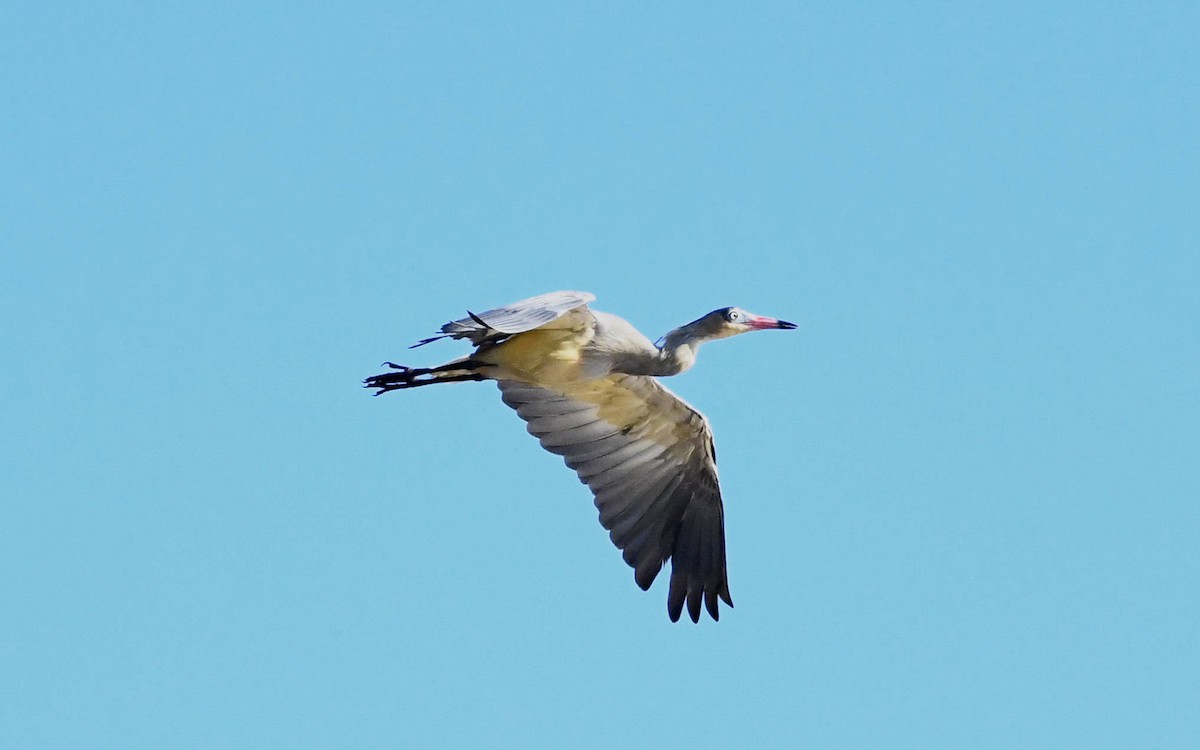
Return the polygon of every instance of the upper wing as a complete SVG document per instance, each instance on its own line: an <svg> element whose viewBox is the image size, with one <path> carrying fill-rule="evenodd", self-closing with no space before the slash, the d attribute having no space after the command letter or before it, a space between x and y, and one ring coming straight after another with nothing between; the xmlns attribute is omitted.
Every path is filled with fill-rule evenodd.
<svg viewBox="0 0 1200 750"><path fill-rule="evenodd" d="M586 305L596 298L590 293L574 291L560 291L540 295L478 314L469 313L469 317L449 322L441 327L442 334L425 339L413 346L419 346L446 337L458 339L467 338L477 345L493 338L502 338L534 329L558 319L572 310Z"/></svg>
<svg viewBox="0 0 1200 750"><path fill-rule="evenodd" d="M614 374L597 380L569 383L556 390L515 381L497 381L505 403L514 408L546 449L560 455L593 492L601 521L628 564L635 568L635 581L647 590L668 558L673 562L667 610L673 622L679 618L685 599L693 622L699 619L701 600L714 620L718 619L718 596L732 607L727 581L722 507L711 432L704 417L650 377Z"/></svg>

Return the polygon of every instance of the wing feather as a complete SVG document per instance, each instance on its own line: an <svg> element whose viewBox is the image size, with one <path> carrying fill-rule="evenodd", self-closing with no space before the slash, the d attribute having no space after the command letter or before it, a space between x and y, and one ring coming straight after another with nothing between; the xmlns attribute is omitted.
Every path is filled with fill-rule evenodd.
<svg viewBox="0 0 1200 750"><path fill-rule="evenodd" d="M639 484L624 482L608 486L597 494L596 504L600 511L600 519L603 526L610 531L610 537L619 548L623 548L626 537L641 515L639 511L644 508L643 497L657 497L676 476L671 467L665 463L647 471L644 483Z"/></svg>
<svg viewBox="0 0 1200 750"><path fill-rule="evenodd" d="M642 450L626 458L619 463L594 473L590 473L590 467L580 472L581 477L595 493L608 486L615 484L627 478L640 478L647 473L643 468L652 462L661 463L656 461L666 451L659 447L651 447ZM583 476L584 472L589 472L590 476Z"/></svg>
<svg viewBox="0 0 1200 750"><path fill-rule="evenodd" d="M577 471L582 479L587 479L591 485L591 478L599 479L600 475L605 472L623 466L626 461L640 455L657 456L666 449L651 441L643 439L639 439L620 446L608 453L597 457L587 462L586 466L581 466Z"/></svg>
<svg viewBox="0 0 1200 750"><path fill-rule="evenodd" d="M595 442L599 440L614 437L620 434L620 429L602 420L595 420L580 426L559 431L542 433L539 437L542 445L550 451L567 455L576 446Z"/></svg>
<svg viewBox="0 0 1200 750"><path fill-rule="evenodd" d="M564 399L548 400L540 402L526 402L517 409L521 417L527 421L537 417L556 416L579 413L595 414L595 408L592 404L574 402Z"/></svg>
<svg viewBox="0 0 1200 750"><path fill-rule="evenodd" d="M627 550L637 542L653 535L656 539L662 536L661 524L654 523L656 511L664 506L675 492L684 479L673 471L666 481L660 481L635 493L630 493L632 500L614 521L609 533L622 540L621 546Z"/></svg>
<svg viewBox="0 0 1200 750"><path fill-rule="evenodd" d="M527 422L527 428L546 449L561 456L593 492L601 523L635 573L635 581L643 590L650 586L668 559L672 570L667 605L672 620L678 620L685 606L692 621L698 621L702 606L717 620L719 598L731 606L725 562L723 512L711 433L705 418L651 377L613 374L601 379L544 386L510 380L497 381L504 401ZM509 320L484 313L479 316L492 326Z"/></svg>
<svg viewBox="0 0 1200 750"><path fill-rule="evenodd" d="M468 313L468 317L448 322L441 327L441 334L420 341L415 347L444 338L462 339L466 338L476 345L504 338L548 325L571 312L583 308L596 297L588 292L570 291L559 291L540 295L479 313Z"/></svg>
<svg viewBox="0 0 1200 750"><path fill-rule="evenodd" d="M618 432L608 438L597 441L589 445L573 446L571 455L567 459L567 465L576 470L585 464L611 454L614 451L629 443L627 436Z"/></svg>
<svg viewBox="0 0 1200 750"><path fill-rule="evenodd" d="M597 422L596 415L589 410L580 410L554 415L547 415L533 418L529 420L529 428L543 434L564 431L583 427Z"/></svg>

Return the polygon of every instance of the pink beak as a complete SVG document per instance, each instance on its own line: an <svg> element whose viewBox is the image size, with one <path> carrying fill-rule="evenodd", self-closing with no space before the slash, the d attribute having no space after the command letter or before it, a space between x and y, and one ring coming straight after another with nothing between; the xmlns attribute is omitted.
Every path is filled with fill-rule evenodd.
<svg viewBox="0 0 1200 750"><path fill-rule="evenodd" d="M751 315L747 321L747 325L756 330L779 329L793 329L797 328L796 324L778 319L763 316Z"/></svg>

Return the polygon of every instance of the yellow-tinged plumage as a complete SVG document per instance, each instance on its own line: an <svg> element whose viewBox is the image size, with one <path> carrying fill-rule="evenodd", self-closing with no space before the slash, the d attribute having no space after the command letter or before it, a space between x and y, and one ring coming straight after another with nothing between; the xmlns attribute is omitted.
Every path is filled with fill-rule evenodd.
<svg viewBox="0 0 1200 750"><path fill-rule="evenodd" d="M569 382L578 378L582 349L579 332L568 330L539 329L515 336L477 355L477 359L497 368L500 372L529 383L546 383Z"/></svg>
<svg viewBox="0 0 1200 750"><path fill-rule="evenodd" d="M629 376L612 374L590 379L583 376L581 366L583 349L593 338L592 329L542 327L536 330L516 335L482 353L477 358L497 367L499 379L518 380L556 391L574 400L598 406L598 417L616 428L663 445L685 447L680 443L692 435L696 427L680 414L680 419L663 419L675 399L656 399L660 403L652 404L648 398L658 393L631 389L623 380Z"/></svg>
<svg viewBox="0 0 1200 750"><path fill-rule="evenodd" d="M558 319L533 330L517 334L480 352L475 358L528 383L568 383L578 381L582 376L581 364L584 347L594 339L594 332L589 319L572 311Z"/></svg>

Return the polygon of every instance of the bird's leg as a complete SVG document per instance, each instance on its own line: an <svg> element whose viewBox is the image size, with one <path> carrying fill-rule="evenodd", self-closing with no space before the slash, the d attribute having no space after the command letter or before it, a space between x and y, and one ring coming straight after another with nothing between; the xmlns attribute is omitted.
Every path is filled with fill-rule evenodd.
<svg viewBox="0 0 1200 750"><path fill-rule="evenodd" d="M378 389L374 396L393 390L404 389L445 382L475 381L484 380L485 376L473 370L481 364L472 360L464 360L432 368L413 368L388 362L382 364L395 371L368 377L364 382L364 387Z"/></svg>

